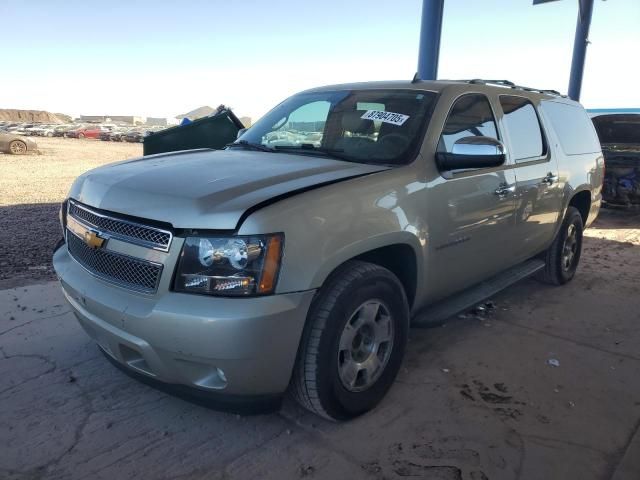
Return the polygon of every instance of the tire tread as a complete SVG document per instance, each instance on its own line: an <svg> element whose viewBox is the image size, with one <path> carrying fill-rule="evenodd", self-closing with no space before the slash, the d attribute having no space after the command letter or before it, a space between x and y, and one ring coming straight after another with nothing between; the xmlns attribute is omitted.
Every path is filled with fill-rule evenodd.
<svg viewBox="0 0 640 480"><path fill-rule="evenodd" d="M320 351L319 347L322 335L332 310L342 293L348 288L351 283L368 274L376 273L381 270L389 272L384 268L374 264L354 260L346 263L332 275L312 305L309 318L313 322L308 327L307 338L303 337L291 384L291 391L295 399L305 408L330 421L337 420L328 413L321 403L318 393L317 383L317 370Z"/></svg>

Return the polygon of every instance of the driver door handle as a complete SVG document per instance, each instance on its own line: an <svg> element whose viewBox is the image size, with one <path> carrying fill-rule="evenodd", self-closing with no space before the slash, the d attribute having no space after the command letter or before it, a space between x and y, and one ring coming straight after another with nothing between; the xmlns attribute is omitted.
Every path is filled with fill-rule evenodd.
<svg viewBox="0 0 640 480"><path fill-rule="evenodd" d="M552 185L554 183L558 181L558 175L554 175L553 173L549 172L546 177L545 176L542 180L542 183L544 183L548 185Z"/></svg>
<svg viewBox="0 0 640 480"><path fill-rule="evenodd" d="M501 184L494 192L494 194L500 197L504 197L515 192L516 188L515 185L508 186L507 184Z"/></svg>

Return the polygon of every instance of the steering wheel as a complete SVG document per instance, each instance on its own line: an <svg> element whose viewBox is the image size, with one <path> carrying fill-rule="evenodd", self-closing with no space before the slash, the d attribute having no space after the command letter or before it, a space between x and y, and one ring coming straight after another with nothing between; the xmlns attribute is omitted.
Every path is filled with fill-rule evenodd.
<svg viewBox="0 0 640 480"><path fill-rule="evenodd" d="M403 150L408 146L409 142L406 136L399 133L391 133L381 137L378 141L379 145L383 148L391 149L391 150L399 152Z"/></svg>

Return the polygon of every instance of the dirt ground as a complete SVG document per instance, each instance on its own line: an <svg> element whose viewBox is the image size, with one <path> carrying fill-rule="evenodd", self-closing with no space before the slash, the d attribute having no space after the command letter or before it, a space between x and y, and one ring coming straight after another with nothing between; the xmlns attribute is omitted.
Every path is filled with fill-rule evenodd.
<svg viewBox="0 0 640 480"><path fill-rule="evenodd" d="M82 139L50 138L37 138L40 155L17 156L0 154L0 288L26 284L54 278L50 260L53 246L61 236L58 218L59 203L65 198L74 179L87 170L109 163L142 155L142 145L138 144Z"/></svg>
<svg viewBox="0 0 640 480"><path fill-rule="evenodd" d="M140 145L57 139L41 139L42 156L1 157L0 230L0 479L50 479L101 478L207 479L370 478L375 480L409 478L457 480L639 480L640 472L640 213L604 210L595 225L586 231L583 254L577 277L565 287L550 287L528 279L498 294L485 314L466 313L435 329L412 329L407 355L396 383L378 408L361 418L341 425L325 422L286 401L280 413L242 417L205 408L162 393L127 377L107 362L70 313L57 283L49 280L51 247L58 235L57 207L75 176L94 166L141 154Z"/></svg>
<svg viewBox="0 0 640 480"><path fill-rule="evenodd" d="M112 366L91 342L68 309L56 281L0 291L0 478L10 480L43 479L112 479L116 478L229 480L234 479L334 479L537 480L639 480L640 476L640 241L640 217L604 211L597 227L587 231L581 265L574 281L562 287L550 287L528 279L493 297L494 306L483 315L468 313L433 329L412 329L407 354L400 373L388 395L374 411L350 423L327 423L286 400L282 410L273 414L243 417L210 409L173 397L133 380Z"/></svg>

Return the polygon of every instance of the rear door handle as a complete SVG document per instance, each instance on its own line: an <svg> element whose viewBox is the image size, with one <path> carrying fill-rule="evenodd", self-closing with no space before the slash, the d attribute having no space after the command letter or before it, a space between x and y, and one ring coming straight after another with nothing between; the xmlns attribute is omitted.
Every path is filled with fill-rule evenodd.
<svg viewBox="0 0 640 480"><path fill-rule="evenodd" d="M516 189L515 185L509 186L506 184L501 184L494 192L494 194L500 196L498 197L502 197L506 196L511 193L514 193Z"/></svg>
<svg viewBox="0 0 640 480"><path fill-rule="evenodd" d="M547 176L542 179L542 183L544 183L550 185L558 181L558 175L554 175L553 173L549 172L547 175Z"/></svg>

